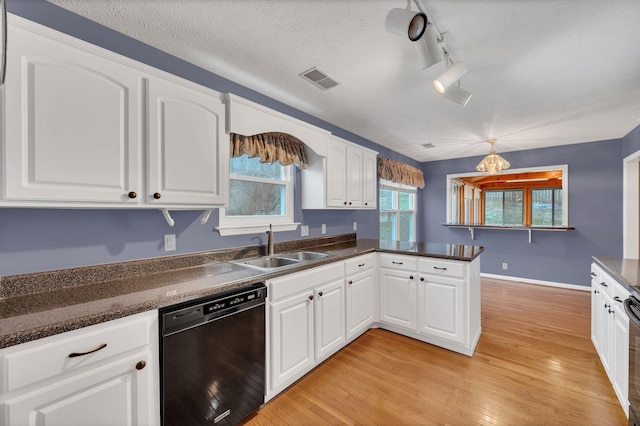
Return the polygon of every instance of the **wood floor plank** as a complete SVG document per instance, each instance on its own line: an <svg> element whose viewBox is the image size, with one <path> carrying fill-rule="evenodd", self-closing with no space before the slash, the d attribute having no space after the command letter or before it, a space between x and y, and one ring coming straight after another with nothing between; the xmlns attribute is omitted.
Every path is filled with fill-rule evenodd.
<svg viewBox="0 0 640 426"><path fill-rule="evenodd" d="M261 408L257 414L246 422L246 426L277 425L474 425L500 426L523 425L626 425L627 421L590 340L590 293L586 292L487 279L482 279L482 336L472 358L379 329L370 330Z"/></svg>

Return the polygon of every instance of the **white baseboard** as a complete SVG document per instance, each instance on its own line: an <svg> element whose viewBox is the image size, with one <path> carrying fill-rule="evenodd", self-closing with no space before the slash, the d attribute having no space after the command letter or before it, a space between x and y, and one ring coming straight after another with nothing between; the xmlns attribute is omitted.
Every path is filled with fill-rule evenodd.
<svg viewBox="0 0 640 426"><path fill-rule="evenodd" d="M590 291L590 286L582 286L573 284L561 283L517 277L498 275L494 274L480 273L481 277L503 280L520 282L530 284L534 284L576 290L586 291Z"/></svg>

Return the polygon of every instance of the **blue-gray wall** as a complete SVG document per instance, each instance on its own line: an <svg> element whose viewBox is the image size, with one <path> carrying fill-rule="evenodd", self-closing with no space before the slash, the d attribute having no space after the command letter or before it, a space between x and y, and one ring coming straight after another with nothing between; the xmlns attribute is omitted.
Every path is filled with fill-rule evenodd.
<svg viewBox="0 0 640 426"><path fill-rule="evenodd" d="M492 274L579 285L589 285L589 266L592 256L622 257L622 140L611 140L522 151L501 153L511 164L512 168L520 168L568 164L569 196L568 202L569 224L577 229L564 232L551 232L533 231L531 244L528 243L528 235L524 231L490 230L476 229L474 243L485 247L481 265L482 272ZM471 243L470 232L465 229L454 229L441 226L446 220L446 175L474 171L482 156L424 163L422 167L427 185L423 191L421 201L422 215L421 238L430 241ZM502 262L508 263L509 270L502 270Z"/></svg>
<svg viewBox="0 0 640 426"><path fill-rule="evenodd" d="M630 155L640 151L640 125L633 130L623 138L623 150L622 154L624 159Z"/></svg>
<svg viewBox="0 0 640 426"><path fill-rule="evenodd" d="M158 210L88 210L20 209L0 208L0 276L112 262L257 244L264 241L264 234L222 237L213 229L218 223L218 211L214 213L206 225L200 225L199 218L202 212L171 212L177 225L169 227ZM340 137L378 151L380 155L419 166L416 161L258 93L65 10L43 0L8 0L7 5L9 12L49 27L224 93L233 93L325 129ZM299 185L296 186L295 220L310 227L310 237L319 236L322 223L327 225L327 234L332 235L353 232L353 221L358 223L358 236L364 238L378 238L378 211L303 211L300 206ZM163 234L177 234L177 251L166 253L163 248ZM301 238L299 231L276 233L276 240L283 241ZM296 172L296 183L300 183L300 171Z"/></svg>

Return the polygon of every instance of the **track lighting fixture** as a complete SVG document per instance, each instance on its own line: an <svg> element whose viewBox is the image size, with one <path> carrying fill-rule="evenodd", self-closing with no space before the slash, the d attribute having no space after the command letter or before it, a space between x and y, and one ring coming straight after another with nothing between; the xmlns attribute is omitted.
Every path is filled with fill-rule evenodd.
<svg viewBox="0 0 640 426"><path fill-rule="evenodd" d="M433 23L429 22L422 38L418 41L415 44L421 68L426 69L443 60L443 51L440 45L440 41Z"/></svg>
<svg viewBox="0 0 640 426"><path fill-rule="evenodd" d="M483 173L491 175L496 174L503 170L510 168L510 163L503 158L494 151L495 138L491 138L486 141L491 145L490 153L476 166L476 170Z"/></svg>
<svg viewBox="0 0 640 426"><path fill-rule="evenodd" d="M455 85L448 88L448 90L444 92L444 97L458 104L463 107L465 107L469 101L472 96L472 93L462 88L457 85Z"/></svg>
<svg viewBox="0 0 640 426"><path fill-rule="evenodd" d="M444 72L437 77L434 81L434 86L437 91L442 94L453 84L463 76L467 73L467 67L461 62L456 62ZM446 56L447 62L449 62L448 54Z"/></svg>
<svg viewBox="0 0 640 426"><path fill-rule="evenodd" d="M394 8L387 15L385 22L385 27L388 32L402 36L407 36L412 41L417 41L422 37L427 27L427 16L421 12L416 12L408 9Z"/></svg>

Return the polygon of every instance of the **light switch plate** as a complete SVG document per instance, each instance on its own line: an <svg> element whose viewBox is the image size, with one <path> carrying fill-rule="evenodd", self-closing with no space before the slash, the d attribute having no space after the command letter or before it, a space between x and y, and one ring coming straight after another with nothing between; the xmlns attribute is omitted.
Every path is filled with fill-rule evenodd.
<svg viewBox="0 0 640 426"><path fill-rule="evenodd" d="M322 224L321 229L321 234L326 234L326 224Z"/></svg>
<svg viewBox="0 0 640 426"><path fill-rule="evenodd" d="M168 235L164 235L164 247L165 251L175 251L177 247L176 242L176 235L174 234L166 234Z"/></svg>
<svg viewBox="0 0 640 426"><path fill-rule="evenodd" d="M357 231L357 222L354 221L353 224L353 230L356 231Z"/></svg>
<svg viewBox="0 0 640 426"><path fill-rule="evenodd" d="M304 237L309 235L309 226L302 225L300 229L301 231L301 237Z"/></svg>

